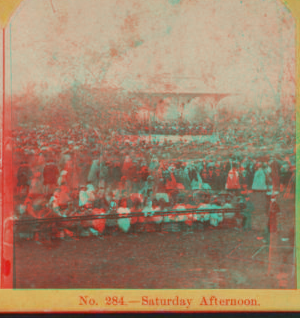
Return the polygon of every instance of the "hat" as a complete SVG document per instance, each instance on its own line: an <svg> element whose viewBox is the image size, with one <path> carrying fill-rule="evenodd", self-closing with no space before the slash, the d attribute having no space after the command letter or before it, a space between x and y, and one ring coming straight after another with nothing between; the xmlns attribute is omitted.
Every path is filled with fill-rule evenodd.
<svg viewBox="0 0 300 318"><path fill-rule="evenodd" d="M88 190L91 191L95 191L94 186L92 184L88 184L87 187Z"/></svg>

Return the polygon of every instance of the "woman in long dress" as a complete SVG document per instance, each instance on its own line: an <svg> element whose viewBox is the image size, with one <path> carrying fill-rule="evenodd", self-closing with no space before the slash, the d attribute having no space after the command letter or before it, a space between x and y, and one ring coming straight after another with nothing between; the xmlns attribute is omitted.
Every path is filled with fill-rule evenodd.
<svg viewBox="0 0 300 318"><path fill-rule="evenodd" d="M231 190L239 190L241 188L239 180L239 174L237 169L236 166L232 166L234 167L229 171L226 184L226 189Z"/></svg>
<svg viewBox="0 0 300 318"><path fill-rule="evenodd" d="M119 217L117 221L118 225L118 226L122 231L126 233L129 231L130 227L130 218ZM119 216L123 215L127 215L130 214L130 211L128 207L127 206L127 201L126 199L122 199L120 203L120 205L118 209L117 210L117 214L118 212Z"/></svg>
<svg viewBox="0 0 300 318"><path fill-rule="evenodd" d="M266 177L266 176L261 164L259 162L258 167L254 175L254 178L252 186L252 190L261 191L267 190Z"/></svg>
<svg viewBox="0 0 300 318"><path fill-rule="evenodd" d="M195 170L197 169L192 169L194 170L191 170L189 175L190 177L191 182L191 186L190 186L192 190L197 190L202 188L203 183L199 173Z"/></svg>

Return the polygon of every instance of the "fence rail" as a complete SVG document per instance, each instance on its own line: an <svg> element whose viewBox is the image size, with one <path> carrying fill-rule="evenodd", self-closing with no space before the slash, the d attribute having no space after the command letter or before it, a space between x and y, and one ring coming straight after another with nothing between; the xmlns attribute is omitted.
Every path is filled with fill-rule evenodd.
<svg viewBox="0 0 300 318"><path fill-rule="evenodd" d="M14 221L14 226L18 226L32 224L60 223L68 222L73 221L81 221L101 219L113 219L126 218L143 217L164 216L168 216L172 215L173 216L192 213L195 214L199 214L206 213L210 214L219 213L226 214L226 213L230 214L235 213L239 214L241 211L241 209L236 209L193 209L179 210L157 211L153 211L154 213L150 215L146 215L142 212L123 214L119 214L115 212L113 213L105 213L97 215L72 216L64 217L55 217L35 219L34 218L19 220ZM149 210L148 214L152 213Z"/></svg>

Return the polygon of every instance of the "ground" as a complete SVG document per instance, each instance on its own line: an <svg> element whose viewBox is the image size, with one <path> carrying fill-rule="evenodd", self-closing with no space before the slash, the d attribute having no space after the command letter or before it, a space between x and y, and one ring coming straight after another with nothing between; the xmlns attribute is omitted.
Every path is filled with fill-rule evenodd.
<svg viewBox="0 0 300 318"><path fill-rule="evenodd" d="M126 234L120 234L103 238L92 237L82 238L71 241L62 241L56 248L51 248L37 244L33 241L24 241L16 244L15 257L16 288L116 288L175 289L188 288L193 289L232 288L266 289L279 288L280 284L289 289L296 288L296 277L293 266L294 259L293 238L291 234L294 227L294 200L285 200L280 196L279 201L282 213L280 217L280 226L272 246L272 255L269 257L269 245L260 239L267 222L264 209L264 197L257 194L251 194L255 207L253 215L253 230L248 232L233 227L214 228L196 231L190 235L183 232L169 233L139 233L135 236ZM279 281L278 274L286 273L286 282ZM282 237L290 239L282 241Z"/></svg>

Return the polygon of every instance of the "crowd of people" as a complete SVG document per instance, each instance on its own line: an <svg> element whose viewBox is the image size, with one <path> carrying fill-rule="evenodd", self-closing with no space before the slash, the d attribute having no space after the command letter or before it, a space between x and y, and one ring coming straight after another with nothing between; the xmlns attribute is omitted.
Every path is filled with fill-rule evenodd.
<svg viewBox="0 0 300 318"><path fill-rule="evenodd" d="M182 136L189 135L193 136L206 135L212 135L214 128L212 123L196 123L185 120L175 120L171 122L163 121L150 120L148 121L137 121L133 124L131 122L124 127L125 131L129 134L137 135L145 134L168 135Z"/></svg>
<svg viewBox="0 0 300 318"><path fill-rule="evenodd" d="M241 124L232 125L231 131L220 136L220 141L204 151L197 139L191 141L181 140L174 143L166 139L163 143L137 138L133 139L122 131L110 130L108 134L103 132L100 127L92 128L78 124L67 129L58 129L54 126L42 125L31 128L18 128L13 131L13 160L15 175L14 199L17 218L32 217L42 217L46 215L65 216L114 213L123 214L142 212L145 217L133 218L122 218L114 223L112 220L96 220L85 223L84 232L87 228L93 233L102 233L111 223L126 232L136 223L157 223L179 222L187 225L197 221L206 221L215 226L222 222L224 215L216 212L206 213L177 214L168 216L155 215L155 211L195 209L247 209L249 198L248 193L252 191L270 191L277 194L287 188L295 169L294 136L289 131L289 124L287 120L280 124L267 128L260 123L273 119L271 115L262 119L255 128L248 125L246 130L243 125L249 116L241 119ZM244 138L264 136L256 143L249 139L245 144L237 137L242 130ZM258 127L269 130L265 135Z"/></svg>

